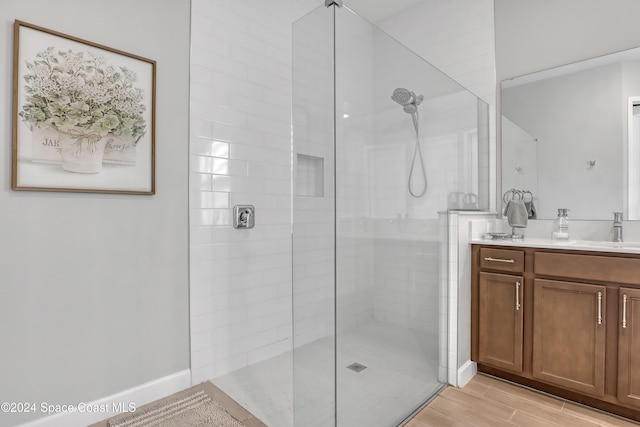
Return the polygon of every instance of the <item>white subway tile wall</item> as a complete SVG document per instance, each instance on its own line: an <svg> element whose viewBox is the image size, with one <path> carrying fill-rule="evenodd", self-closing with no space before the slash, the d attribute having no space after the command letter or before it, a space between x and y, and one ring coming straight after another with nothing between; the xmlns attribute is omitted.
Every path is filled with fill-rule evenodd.
<svg viewBox="0 0 640 427"><path fill-rule="evenodd" d="M450 384L461 387L475 374L475 364L470 363L471 349L471 338L470 334L471 312L471 252L470 243L472 236L472 228L485 230L485 224L495 221L495 214L478 212L473 213L455 212L448 213L449 253L449 270L448 274L449 300L449 362L449 380Z"/></svg>
<svg viewBox="0 0 640 427"><path fill-rule="evenodd" d="M218 376L287 351L291 349L291 201L291 24L296 17L309 10L318 2L281 0L245 0L232 2L215 0L193 0L192 5L191 105L191 177L190 190L192 370L194 383ZM235 204L253 204L256 210L256 227L250 231L232 229L231 211Z"/></svg>

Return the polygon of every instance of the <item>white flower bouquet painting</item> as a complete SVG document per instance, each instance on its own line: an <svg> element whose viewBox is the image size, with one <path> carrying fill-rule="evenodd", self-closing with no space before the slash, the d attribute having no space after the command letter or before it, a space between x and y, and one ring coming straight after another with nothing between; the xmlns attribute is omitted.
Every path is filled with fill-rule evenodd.
<svg viewBox="0 0 640 427"><path fill-rule="evenodd" d="M34 190L155 194L154 124L155 114L155 62L150 60L19 21L14 22L14 73L13 188L17 190Z"/></svg>

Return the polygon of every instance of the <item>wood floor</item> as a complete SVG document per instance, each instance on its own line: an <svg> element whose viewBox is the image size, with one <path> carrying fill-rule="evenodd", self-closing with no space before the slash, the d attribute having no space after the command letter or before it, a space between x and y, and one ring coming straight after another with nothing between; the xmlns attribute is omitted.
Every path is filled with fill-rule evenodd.
<svg viewBox="0 0 640 427"><path fill-rule="evenodd" d="M404 426L407 427L485 427L518 426L527 427L550 426L585 427L638 427L638 424L594 410L540 393L487 376L478 374L463 388L448 387Z"/></svg>
<svg viewBox="0 0 640 427"><path fill-rule="evenodd" d="M565 426L570 427L639 427L636 423L522 387L488 376L478 374L463 388L448 387L403 427L543 427ZM267 427L254 417L226 394L210 383L205 383L207 392L224 407L234 417L248 427ZM106 420L88 427L104 427L108 425Z"/></svg>

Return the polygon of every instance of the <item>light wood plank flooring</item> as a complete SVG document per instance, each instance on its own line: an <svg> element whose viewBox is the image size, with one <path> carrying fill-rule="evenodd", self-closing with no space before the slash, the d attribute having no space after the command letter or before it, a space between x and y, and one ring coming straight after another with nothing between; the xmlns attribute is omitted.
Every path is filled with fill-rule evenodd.
<svg viewBox="0 0 640 427"><path fill-rule="evenodd" d="M528 427L551 426L584 427L638 427L638 424L598 411L589 409L582 406L484 375L478 374L463 388L448 387L404 426L409 427L486 427L517 426Z"/></svg>

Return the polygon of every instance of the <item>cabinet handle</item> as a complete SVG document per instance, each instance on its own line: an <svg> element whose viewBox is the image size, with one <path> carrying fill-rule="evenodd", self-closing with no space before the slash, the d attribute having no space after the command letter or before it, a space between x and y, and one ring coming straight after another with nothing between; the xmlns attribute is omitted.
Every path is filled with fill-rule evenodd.
<svg viewBox="0 0 640 427"><path fill-rule="evenodd" d="M521 284L518 280L515 285L516 285L516 305L515 307L516 311L519 311L521 306L520 303L520 298L519 296Z"/></svg>
<svg viewBox="0 0 640 427"><path fill-rule="evenodd" d="M626 328L627 326L626 316L627 306L627 296L625 293L623 296L622 321L622 328Z"/></svg>
<svg viewBox="0 0 640 427"><path fill-rule="evenodd" d="M600 325L602 324L602 299L603 295L602 292L599 291L597 294L598 305L597 320L597 324Z"/></svg>
<svg viewBox="0 0 640 427"><path fill-rule="evenodd" d="M485 257L484 260L487 261L494 262L511 263L511 264L515 263L515 260L513 259L504 259L489 257Z"/></svg>

